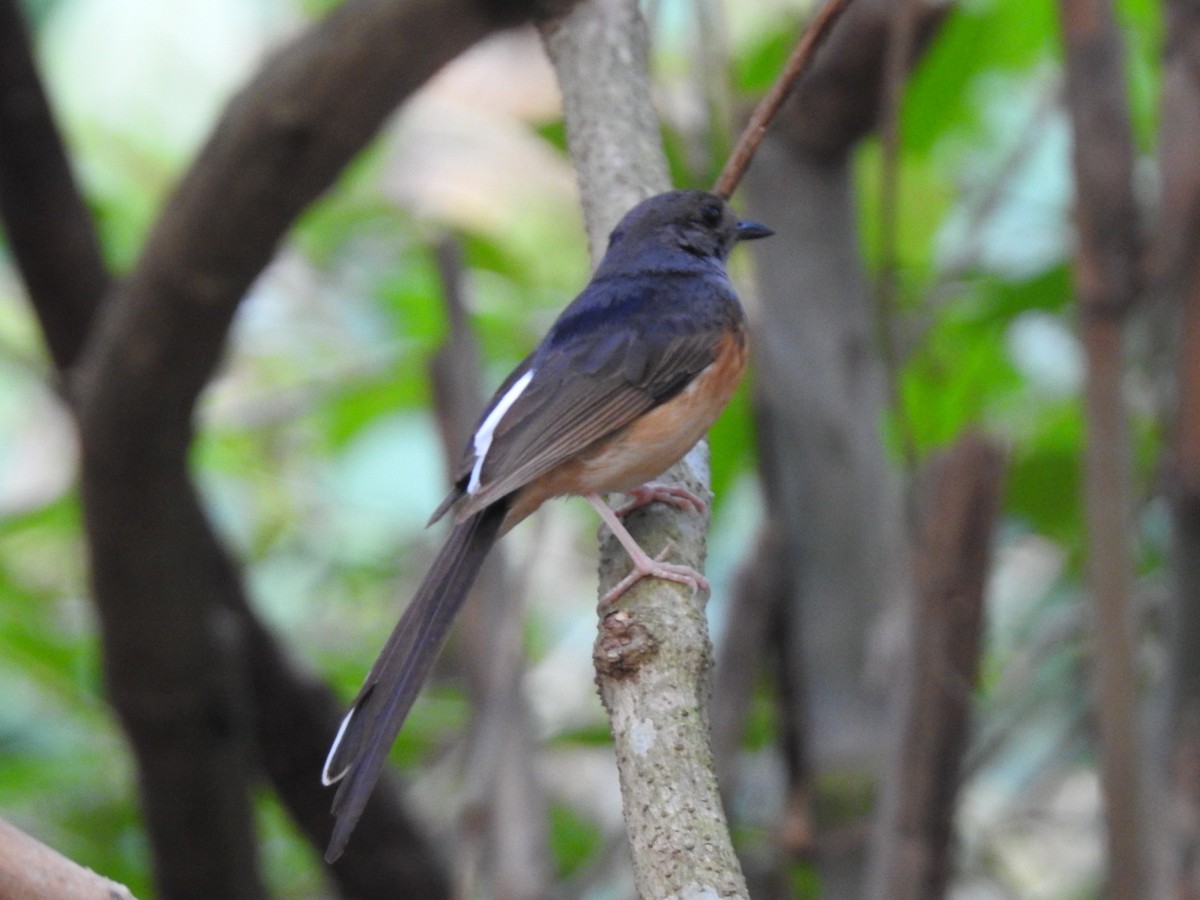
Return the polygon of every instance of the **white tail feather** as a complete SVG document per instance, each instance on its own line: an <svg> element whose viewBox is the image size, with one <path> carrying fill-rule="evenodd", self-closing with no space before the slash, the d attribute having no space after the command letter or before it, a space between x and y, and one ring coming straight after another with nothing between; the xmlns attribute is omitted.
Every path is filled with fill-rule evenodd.
<svg viewBox="0 0 1200 900"><path fill-rule="evenodd" d="M355 714L357 708L351 708L343 718L329 751L323 767L321 777L322 783L326 786L332 785L341 779L348 770L348 766L335 773L330 773L330 767L334 760L351 719Z"/></svg>

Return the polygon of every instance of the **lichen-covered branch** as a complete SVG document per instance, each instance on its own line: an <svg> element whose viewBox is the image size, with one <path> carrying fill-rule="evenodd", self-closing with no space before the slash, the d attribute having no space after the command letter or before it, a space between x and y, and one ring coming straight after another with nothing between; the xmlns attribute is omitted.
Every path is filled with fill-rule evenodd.
<svg viewBox="0 0 1200 900"><path fill-rule="evenodd" d="M712 663L702 596L693 598L679 586L647 578L604 612L595 649L597 681L612 724L638 892L643 898L748 896L720 803L709 740L707 706ZM646 27L633 0L586 0L566 16L542 24L543 36L563 92L568 141L577 168L593 260L602 253L610 230L626 210L642 198L670 187L657 122L648 90ZM654 552L670 538L676 545L672 560L699 567L703 561L707 523L702 516L656 505L629 516L627 525L637 541ZM663 478L684 485L701 495L708 494L707 447L702 444ZM604 594L623 577L628 565L624 551L610 538L602 546L600 592Z"/></svg>

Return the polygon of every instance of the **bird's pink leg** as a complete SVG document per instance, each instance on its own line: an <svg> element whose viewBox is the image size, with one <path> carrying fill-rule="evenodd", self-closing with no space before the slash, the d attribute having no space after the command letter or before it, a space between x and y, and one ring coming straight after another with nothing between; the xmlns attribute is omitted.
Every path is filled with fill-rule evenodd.
<svg viewBox="0 0 1200 900"><path fill-rule="evenodd" d="M629 492L630 502L614 511L619 518L623 518L632 512L653 502L662 502L684 510L691 510L701 514L707 513L708 505L705 500L682 485L653 482L649 482Z"/></svg>
<svg viewBox="0 0 1200 900"><path fill-rule="evenodd" d="M601 607L611 604L644 577L655 577L687 585L694 591L709 589L709 582L704 576L689 566L665 562L661 560L673 545L669 543L657 558L652 558L640 547L612 509L596 494L587 494L586 497L626 550L633 563L634 569L601 599Z"/></svg>

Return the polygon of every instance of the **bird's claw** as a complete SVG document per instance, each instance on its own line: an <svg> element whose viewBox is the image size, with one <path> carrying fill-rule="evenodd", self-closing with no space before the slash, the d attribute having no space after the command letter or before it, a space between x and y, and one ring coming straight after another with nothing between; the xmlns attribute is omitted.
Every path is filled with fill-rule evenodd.
<svg viewBox="0 0 1200 900"><path fill-rule="evenodd" d="M601 599L599 608L603 609L610 606L634 585L646 577L654 577L686 585L690 588L693 594L699 591L708 591L710 586L707 578L690 566L662 561L675 547L674 541L669 540L662 550L654 559L634 560L634 568Z"/></svg>
<svg viewBox="0 0 1200 900"><path fill-rule="evenodd" d="M618 517L623 518L632 512L654 502L661 502L686 511L693 511L702 515L708 511L708 503L701 497L682 485L649 482L627 493L631 500L614 512Z"/></svg>

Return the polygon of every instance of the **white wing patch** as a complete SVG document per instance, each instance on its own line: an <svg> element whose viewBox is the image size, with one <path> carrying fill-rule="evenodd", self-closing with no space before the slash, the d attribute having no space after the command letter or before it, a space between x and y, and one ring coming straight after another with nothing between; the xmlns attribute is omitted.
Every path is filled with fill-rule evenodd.
<svg viewBox="0 0 1200 900"><path fill-rule="evenodd" d="M475 434L473 439L475 458L467 489L467 494L475 494L479 489L482 469L487 453L490 448L495 430L501 420L527 387L536 370L530 369L514 383L488 415Z"/></svg>

